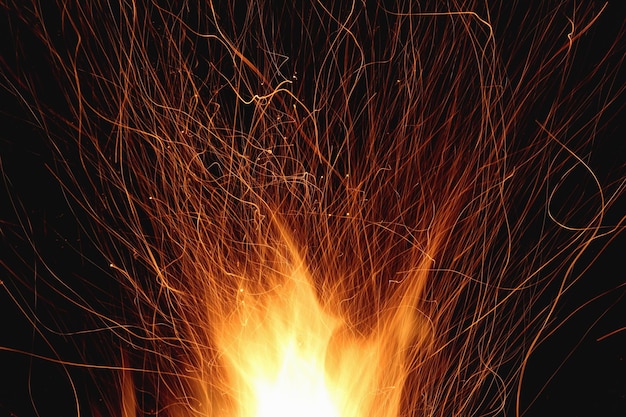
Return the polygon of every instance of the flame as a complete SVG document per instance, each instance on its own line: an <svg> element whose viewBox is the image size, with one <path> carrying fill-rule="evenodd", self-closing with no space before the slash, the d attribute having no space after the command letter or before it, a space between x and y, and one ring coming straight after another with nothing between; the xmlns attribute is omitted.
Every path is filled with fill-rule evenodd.
<svg viewBox="0 0 626 417"><path fill-rule="evenodd" d="M426 281L424 275L413 275L402 287L398 302L377 317L377 325L366 334L358 333L339 312L337 305L342 303L341 293L331 289L318 291L315 281L307 271L305 262L285 228L279 225L280 235L287 249L270 263L282 266L265 277L266 289L250 281L251 289L242 287L238 290L236 307L222 324L216 327L216 340L230 373L230 384L237 408L236 417L327 416L331 417L398 416L403 388L406 379L409 354L417 346L426 351L432 336L432 326L414 307Z"/></svg>
<svg viewBox="0 0 626 417"><path fill-rule="evenodd" d="M312 281L293 243L290 241L288 257L283 257L282 268L267 279L272 285L266 290L257 287L255 291L240 287L237 299L236 309L217 332L218 344L232 372L232 385L239 408L237 416L242 417L287 417L292 415L342 417L353 415L346 412L346 395L351 394L332 377L335 370L329 369L328 358L333 355L331 344L334 335L341 326L342 320L327 312L320 304ZM294 259L290 262L284 260Z"/></svg>
<svg viewBox="0 0 626 417"><path fill-rule="evenodd" d="M67 109L57 112L58 98L37 100L40 77L20 71L41 66L28 44L16 47L14 64L0 59L1 85L20 99L51 140L56 175L88 241L105 257L102 289L85 278L85 295L51 271L50 288L87 317L85 328L67 330L45 325L18 290L7 294L40 334L73 336L107 331L122 348L101 369L120 371L121 377L109 414L127 417L152 413L165 417L383 417L500 415L513 406L521 416L521 388L530 355L551 328L559 298L576 282L581 256L598 237L609 240L623 231L624 218L611 225L604 216L624 193L622 177L600 181L592 169L589 149L596 141L602 119L611 120L625 88L615 81L621 67L610 68L613 49L581 80L569 80L579 59L576 51L603 11L564 3L534 11L522 7L511 16L495 2L398 2L394 7L354 1L331 7L315 1L278 11L267 2L214 2L161 6L150 1L56 2L57 13L48 13L34 0L28 7L13 5L16 40L22 29L32 31L58 79L56 87ZM593 185L567 204L556 201L580 169ZM29 214L18 215L25 241L31 242Z"/></svg>
<svg viewBox="0 0 626 417"><path fill-rule="evenodd" d="M294 271L285 283L261 296L258 302L246 301L254 296L245 296L245 290L241 289L240 311L234 317L230 333L222 343L224 353L235 374L235 387L240 405L240 417L284 417L296 415L342 417L341 403L334 385L326 369L326 359L331 338L339 323L338 319L324 312L316 299L314 291L301 271ZM259 303L266 306L261 308Z"/></svg>

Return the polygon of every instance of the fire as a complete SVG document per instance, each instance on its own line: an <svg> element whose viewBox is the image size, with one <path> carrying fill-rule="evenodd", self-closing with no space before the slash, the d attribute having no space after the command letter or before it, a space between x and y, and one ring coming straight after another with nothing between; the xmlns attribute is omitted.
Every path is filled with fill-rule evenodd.
<svg viewBox="0 0 626 417"><path fill-rule="evenodd" d="M338 300L336 294L325 294L326 304L320 303L320 296L293 241L287 240L288 253L281 257L283 269L273 273L277 275L268 280L271 284L264 289L257 287L253 290L239 288L236 308L216 331L218 344L230 371L233 394L236 399L238 417L303 416L358 417L370 415L396 416L402 381L395 381L399 386L379 386L398 376L383 358L394 358L398 362L401 352L385 350L384 342L394 338L392 334L357 335L347 330L344 318L330 312L333 302ZM286 231L281 229L281 236L286 237Z"/></svg>
<svg viewBox="0 0 626 417"><path fill-rule="evenodd" d="M359 331L359 326L350 324L352 309L340 306L351 303L339 286L328 286L329 281L315 279L295 238L281 219L272 217L273 243L265 248L258 279L242 276L240 286L222 314L207 317L207 323L218 321L213 331L217 349L227 371L227 395L233 399L234 406L223 411L235 417L306 416L352 417L376 416L393 417L400 415L407 374L417 358L432 355L434 344L434 323L426 313L417 309L427 284L427 274L434 260L422 254L417 270L406 273L403 280L394 283L395 291L387 307L366 319L368 311L363 309L363 321L370 323Z"/></svg>
<svg viewBox="0 0 626 417"><path fill-rule="evenodd" d="M241 405L239 413L240 417L265 417L276 416L285 417L293 415L343 417L333 381L328 378L326 365L329 343L335 329L340 321L324 312L317 302L314 292L304 277L296 273L284 285L263 296L268 301L264 308L247 306L244 295L241 301L240 312L236 314L234 327L231 331L234 342L222 341L222 348L229 364L236 374L234 387Z"/></svg>
<svg viewBox="0 0 626 417"><path fill-rule="evenodd" d="M102 415L177 417L413 417L524 414L525 373L534 350L558 325L554 319L564 295L580 280L583 255L599 241L608 243L624 229L625 218L610 211L625 193L623 168L601 176L593 155L606 124L615 123L626 88L619 80L623 56L616 57L623 31L595 61L581 52L607 8L563 2L537 9L486 1L381 2L297 2L278 11L273 2L189 2L32 0L27 7L16 1L1 2L15 43L0 61L0 85L26 106L27 115L39 126L54 157L46 166L61 186L62 218L78 230L73 249L94 271L76 278L48 260L37 237L37 223L46 237L51 227L12 197L15 220L4 222L20 242L30 242L36 254L31 283L0 260L10 278L0 288L32 328L28 333L53 353L0 345L1 352L19 352L60 365L70 387L73 411L80 416L85 403ZM81 369L87 369L98 399L82 398ZM56 353L56 337L74 341L77 353Z"/></svg>

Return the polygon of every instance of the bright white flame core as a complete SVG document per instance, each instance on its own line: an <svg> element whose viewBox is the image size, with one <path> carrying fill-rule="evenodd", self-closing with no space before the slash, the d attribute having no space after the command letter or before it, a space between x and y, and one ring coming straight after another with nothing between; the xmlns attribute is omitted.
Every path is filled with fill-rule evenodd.
<svg viewBox="0 0 626 417"><path fill-rule="evenodd" d="M346 417L341 407L345 402L339 395L341 391L329 373L334 371L328 367L329 343L340 322L321 308L311 284L303 272L297 270L283 276L282 282L269 291L255 294L240 289L238 309L219 336L224 354L232 371L240 417Z"/></svg>
<svg viewBox="0 0 626 417"><path fill-rule="evenodd" d="M288 350L285 354L284 361L275 381L258 380L253 383L255 392L257 396L258 406L256 417L291 417L295 416L306 417L340 417L340 413L333 402L326 385L324 373L319 371L324 369L324 364L313 358L304 358L295 343L291 343Z"/></svg>

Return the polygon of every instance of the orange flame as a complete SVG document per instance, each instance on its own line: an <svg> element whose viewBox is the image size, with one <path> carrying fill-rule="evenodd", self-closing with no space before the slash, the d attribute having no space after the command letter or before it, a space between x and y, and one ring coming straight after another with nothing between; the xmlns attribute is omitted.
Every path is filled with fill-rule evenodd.
<svg viewBox="0 0 626 417"><path fill-rule="evenodd" d="M287 243L287 253L281 255L280 269L272 272L273 276L263 278L270 283L264 290L258 286L239 289L236 308L217 329L217 343L231 372L233 394L238 405L237 417L304 416L359 417L370 415L393 417L399 414L401 395L405 379L408 351L415 343L418 333L432 331L419 326L414 307L419 288L411 288L412 301L405 299L379 318L379 324L367 335L357 334L346 326L346 319L330 312L335 302L340 302L338 295L328 291L319 295L295 244L289 237L285 229L281 227L281 235ZM319 298L326 301L326 305L320 304Z"/></svg>

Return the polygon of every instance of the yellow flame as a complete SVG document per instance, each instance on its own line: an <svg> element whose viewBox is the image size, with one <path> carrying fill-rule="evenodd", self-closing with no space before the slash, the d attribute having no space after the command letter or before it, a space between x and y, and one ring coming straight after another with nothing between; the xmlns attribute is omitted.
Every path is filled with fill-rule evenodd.
<svg viewBox="0 0 626 417"><path fill-rule="evenodd" d="M230 373L232 397L237 406L236 417L268 417L315 416L334 417L397 416L403 387L408 374L407 370L408 352L416 346L425 347L428 333L414 308L415 299L423 289L424 277L414 276L407 280L396 307L379 316L377 325L367 334L360 334L348 325L348 320L338 314L337 304L343 302L336 292L317 290L294 246L282 229L281 238L287 241L288 255L279 257L283 261L278 271L273 270L266 279L272 285L260 290L254 281L246 281L253 290L243 287L239 289L236 308L218 328L216 338Z"/></svg>
<svg viewBox="0 0 626 417"><path fill-rule="evenodd" d="M282 284L263 294L248 294L246 290L240 288L240 299L237 313L231 317L230 329L222 340L222 348L231 368L235 371L235 388L240 417L324 416L335 417L342 416L328 377L325 366L328 346L332 335L339 323L337 319L323 312L318 303L313 289L303 274L297 270Z"/></svg>

